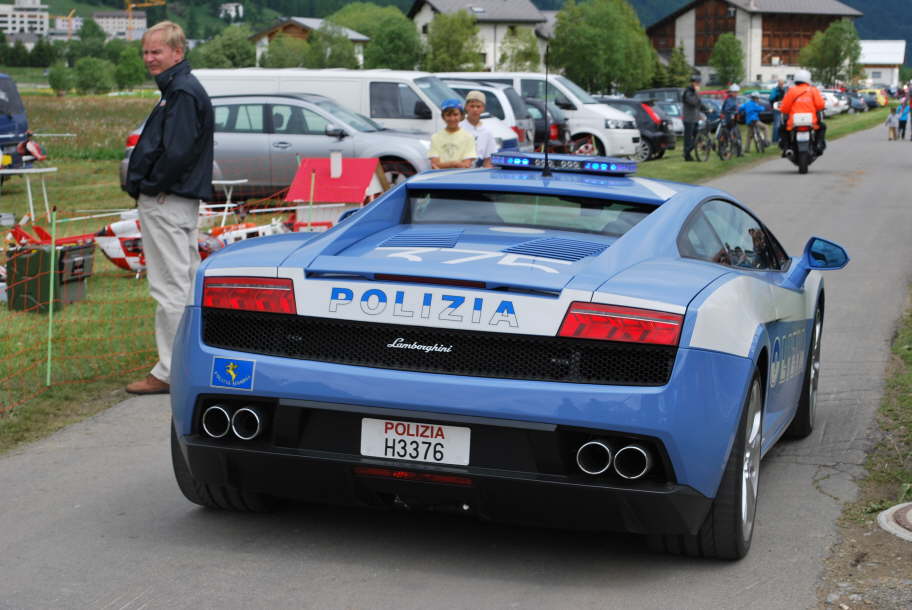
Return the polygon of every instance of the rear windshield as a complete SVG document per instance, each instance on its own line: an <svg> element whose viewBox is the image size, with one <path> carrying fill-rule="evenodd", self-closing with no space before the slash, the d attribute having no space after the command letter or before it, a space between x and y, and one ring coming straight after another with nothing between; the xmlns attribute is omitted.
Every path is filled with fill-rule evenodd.
<svg viewBox="0 0 912 610"><path fill-rule="evenodd" d="M25 112L22 102L15 84L11 79L5 78L0 78L0 114L21 114Z"/></svg>
<svg viewBox="0 0 912 610"><path fill-rule="evenodd" d="M584 197L492 191L469 191L430 190L410 192L409 205L411 224L446 223L496 225L577 231L617 236L622 235L649 214L655 208L633 203Z"/></svg>

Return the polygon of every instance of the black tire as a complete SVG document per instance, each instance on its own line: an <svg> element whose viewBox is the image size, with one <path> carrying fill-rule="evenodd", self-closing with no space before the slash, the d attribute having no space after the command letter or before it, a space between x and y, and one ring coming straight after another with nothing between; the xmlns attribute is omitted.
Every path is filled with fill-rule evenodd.
<svg viewBox="0 0 912 610"><path fill-rule="evenodd" d="M654 153L653 145L646 139L641 137L640 141L637 145L636 151L632 157L636 162L644 162L650 160Z"/></svg>
<svg viewBox="0 0 912 610"><path fill-rule="evenodd" d="M718 147L717 151L719 156L721 160L725 161L731 159L732 155L732 150L730 138L731 137L725 136L719 138L717 143Z"/></svg>
<svg viewBox="0 0 912 610"><path fill-rule="evenodd" d="M731 143L732 155L740 157L743 153L743 146L740 128L736 126L736 127L732 129Z"/></svg>
<svg viewBox="0 0 912 610"><path fill-rule="evenodd" d="M649 544L653 550L686 556L734 560L743 558L749 551L753 533L757 502L759 498L759 467L762 436L763 392L760 374L755 370L744 405L736 438L726 465L718 491L705 520L696 535L654 535L649 537Z"/></svg>
<svg viewBox="0 0 912 610"><path fill-rule="evenodd" d="M701 162L705 162L708 161L712 150L712 145L709 136L705 133L700 133L695 137L694 149L693 153L696 159Z"/></svg>
<svg viewBox="0 0 912 610"><path fill-rule="evenodd" d="M241 512L266 512L275 507L275 500L268 496L224 486L204 484L196 480L191 473L182 455L175 430L173 419L171 425L171 453L173 469L177 483L182 493L189 501L199 505L211 508Z"/></svg>
<svg viewBox="0 0 912 610"><path fill-rule="evenodd" d="M818 304L812 329L806 361L806 368L800 397L794 418L786 431L786 435L793 438L804 438L810 435L814 428L817 398L817 389L819 381L821 343L823 324L823 313L822 306Z"/></svg>
<svg viewBox="0 0 912 610"><path fill-rule="evenodd" d="M765 152L766 144L762 135L761 131L755 128L753 133L756 150L761 155Z"/></svg>
<svg viewBox="0 0 912 610"><path fill-rule="evenodd" d="M666 151L667 150L663 148L655 152L653 156L653 159L660 159L664 157Z"/></svg>
<svg viewBox="0 0 912 610"><path fill-rule="evenodd" d="M810 161L809 156L809 152L805 151L800 151L798 154L798 164L799 174L807 174Z"/></svg>

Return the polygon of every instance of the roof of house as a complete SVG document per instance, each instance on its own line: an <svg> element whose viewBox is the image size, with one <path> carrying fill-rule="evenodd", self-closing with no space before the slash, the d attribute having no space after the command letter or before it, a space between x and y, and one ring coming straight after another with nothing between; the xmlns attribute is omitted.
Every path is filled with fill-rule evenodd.
<svg viewBox="0 0 912 610"><path fill-rule="evenodd" d="M477 22L543 23L546 19L530 0L415 0L407 15L411 20L425 4L430 6L434 12L449 14L464 10L475 17Z"/></svg>
<svg viewBox="0 0 912 610"><path fill-rule="evenodd" d="M859 62L863 65L903 65L905 58L906 44L906 40L861 40L861 53Z"/></svg>
<svg viewBox="0 0 912 610"><path fill-rule="evenodd" d="M276 22L269 28L253 34L249 39L253 41L256 41L281 28L289 24L296 25L304 29L311 31L319 29L324 23L324 19L314 18L288 17ZM334 26L341 30L351 42L366 42L370 40L369 37L348 28L340 26Z"/></svg>
<svg viewBox="0 0 912 610"><path fill-rule="evenodd" d="M837 0L725 0L731 5L751 13L798 14L830 15L852 17L861 17L863 13ZM674 18L690 10L702 0L695 0L688 3L669 14L659 19L649 26L650 28L669 19Z"/></svg>
<svg viewBox="0 0 912 610"><path fill-rule="evenodd" d="M537 25L535 28L536 33L542 37L548 39L553 38L556 25L556 19L558 11L547 11L543 10L539 12L544 17L545 21Z"/></svg>

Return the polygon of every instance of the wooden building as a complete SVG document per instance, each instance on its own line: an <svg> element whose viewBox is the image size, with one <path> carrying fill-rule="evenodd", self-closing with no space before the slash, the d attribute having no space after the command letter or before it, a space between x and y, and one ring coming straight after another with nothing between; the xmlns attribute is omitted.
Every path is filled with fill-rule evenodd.
<svg viewBox="0 0 912 610"><path fill-rule="evenodd" d="M257 63L266 51L270 42L279 34L307 40L311 31L316 30L323 26L323 19L313 18L289 17L291 18L284 18L265 30L253 34L249 39L255 44ZM338 27L354 44L356 57L359 65L363 65L363 56L364 48L370 38L348 28Z"/></svg>
<svg viewBox="0 0 912 610"><path fill-rule="evenodd" d="M808 43L816 32L824 30L835 20L861 17L862 13L836 0L694 0L646 28L654 48L665 57L677 46L683 46L687 61L700 71L705 81L714 82L715 73L709 65L709 58L718 39L723 33L733 33L740 40L745 53L745 66L746 80L764 82L790 77L798 67L798 53Z"/></svg>

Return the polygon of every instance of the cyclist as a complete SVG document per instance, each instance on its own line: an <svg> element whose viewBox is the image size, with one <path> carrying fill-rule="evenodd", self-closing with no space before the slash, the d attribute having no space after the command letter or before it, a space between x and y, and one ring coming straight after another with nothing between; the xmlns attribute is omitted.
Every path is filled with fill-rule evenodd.
<svg viewBox="0 0 912 610"><path fill-rule="evenodd" d="M821 155L826 147L825 138L826 126L822 120L822 113L825 107L825 103L818 89L811 84L811 76L809 71L805 69L798 69L794 78L794 85L788 89L780 106L780 110L784 115L788 115L786 126L789 136L794 126L794 118L796 114L811 114L813 129L817 130L817 156ZM783 151L783 157L790 142L791 137L786 138L780 138L780 146Z"/></svg>
<svg viewBox="0 0 912 610"><path fill-rule="evenodd" d="M767 134L766 127L760 120L760 113L764 111L765 107L759 103L760 97L759 93L755 91L750 94L750 99L739 107L739 112L744 114L746 124L753 134L754 129L761 129L761 137L764 143L767 141ZM749 137L745 148L749 149L752 138ZM757 152L761 152L758 148Z"/></svg>
<svg viewBox="0 0 912 610"><path fill-rule="evenodd" d="M720 119L722 123L723 128L730 133L737 128L738 103L737 98L740 88L738 84L733 84L728 88L728 92L722 103L720 115ZM742 156L742 152L739 147L737 151L738 156Z"/></svg>

